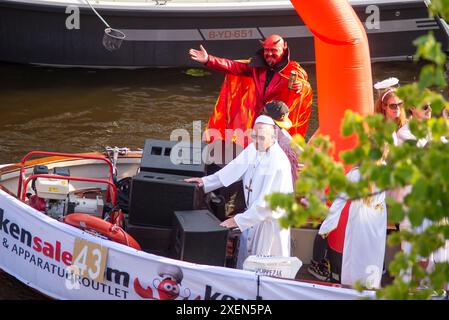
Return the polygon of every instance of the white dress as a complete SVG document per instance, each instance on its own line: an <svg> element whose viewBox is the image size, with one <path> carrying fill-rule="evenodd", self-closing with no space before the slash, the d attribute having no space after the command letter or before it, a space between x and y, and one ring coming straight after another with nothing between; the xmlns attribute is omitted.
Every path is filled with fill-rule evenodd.
<svg viewBox="0 0 449 320"><path fill-rule="evenodd" d="M416 141L416 145L420 148L423 148L430 140L430 136L425 138L417 139L415 135L411 131L408 123L407 123L397 131L398 143L397 145L402 145L405 141L409 140ZM426 228L433 223L429 220L424 218L422 225L417 227L413 228L408 218L405 218L400 224L400 230L414 230L414 232L419 233L423 232ZM406 186L398 191L392 193L398 202L402 202L407 195L411 192L413 186ZM401 244L401 249L407 254L409 254L411 250L411 243L404 241ZM409 281L411 274L411 270L408 270L407 273L402 275L404 281Z"/></svg>
<svg viewBox="0 0 449 320"><path fill-rule="evenodd" d="M246 211L235 216L235 220L243 236L243 242L247 244L239 252L237 265L241 267L244 260L250 255L290 256L290 230L281 228L276 220L286 213L282 210L271 210L265 199L266 196L275 192L292 193L293 189L290 162L276 141L266 152L258 152L252 142L236 158L223 168L214 174L203 178L205 193L210 192L220 187L226 187L239 180L243 180L244 191L247 207Z"/></svg>
<svg viewBox="0 0 449 320"><path fill-rule="evenodd" d="M409 124L410 123L406 123L405 125L400 128L397 132L397 144L395 144L399 146L401 145L407 140L417 140L417 146L421 148L425 146L430 140L429 136L425 138L417 139L415 135L413 135L410 129Z"/></svg>

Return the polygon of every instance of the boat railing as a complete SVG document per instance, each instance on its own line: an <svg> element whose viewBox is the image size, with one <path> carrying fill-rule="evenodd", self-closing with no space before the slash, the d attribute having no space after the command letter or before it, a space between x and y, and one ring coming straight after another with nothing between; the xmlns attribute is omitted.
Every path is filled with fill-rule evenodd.
<svg viewBox="0 0 449 320"><path fill-rule="evenodd" d="M84 154L61 153L57 152L37 151L32 151L24 156L20 164L20 170L18 188L17 196L22 200L22 189L24 195L26 195L27 185L26 181L30 179L26 179L26 172L25 168L27 160L33 156L39 155L44 156L55 156L76 159L82 159L97 160L105 162L108 166L109 171L109 175L108 180L87 178L81 177L71 177L63 176L65 180L70 180L83 181L90 182L86 180L99 180L97 181L89 181L92 182L108 183L108 195L112 194L111 193L111 185L114 186L114 196L115 198L111 197L111 201L116 198L116 189L113 178L113 165L111 161L105 157L96 155ZM49 178L53 178L56 179L57 175L49 175ZM115 207L115 200L114 200L113 204ZM85 179L83 180L77 180L79 179Z"/></svg>
<svg viewBox="0 0 449 320"><path fill-rule="evenodd" d="M37 178L59 179L60 180L77 181L97 183L108 184L108 188L109 194L111 201L113 207L115 207L117 198L117 189L116 185L112 182L104 179L89 178L83 177L69 176L65 176L49 174L33 174L24 181L24 186L22 194L20 196L20 200L24 202L26 199L26 193L27 187L30 181Z"/></svg>

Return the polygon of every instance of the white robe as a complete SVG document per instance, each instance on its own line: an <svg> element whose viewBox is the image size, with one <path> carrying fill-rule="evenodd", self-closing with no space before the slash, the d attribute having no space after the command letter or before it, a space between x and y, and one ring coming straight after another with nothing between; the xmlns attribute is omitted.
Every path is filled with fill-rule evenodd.
<svg viewBox="0 0 449 320"><path fill-rule="evenodd" d="M417 139L410 129L409 122L399 129L397 133L398 141L397 145L401 145L408 140L417 140L416 145L421 148L425 147L428 142L433 138L429 133L425 138ZM431 254L428 259L420 259L424 261L428 260L427 272L432 272L435 266L435 263L442 262L449 262L449 240L445 240L445 245ZM405 218L400 224L400 229L412 231L415 233L421 233L428 227L434 223L430 219L425 218L420 226L413 228L408 218ZM390 196L399 202L403 202L405 197L413 190L411 185L390 192ZM406 241L401 241L401 248L404 253L408 255L411 251L411 244ZM412 270L410 268L401 274L403 281L408 282L411 280ZM441 142L447 143L447 139L445 137L441 137ZM449 290L449 283L448 288Z"/></svg>
<svg viewBox="0 0 449 320"><path fill-rule="evenodd" d="M429 271L433 271L435 267L435 263L449 262L449 240L446 240L444 246L443 246L431 254L430 258L429 259L429 264L427 270ZM449 224L449 220L447 219L440 222L442 223ZM449 282L446 287L448 291L449 289Z"/></svg>
<svg viewBox="0 0 449 320"><path fill-rule="evenodd" d="M420 148L422 148L431 140L431 136L429 135L425 138L417 139L412 133L409 126L409 123L407 123L399 129L397 133L398 141L397 145L399 146L403 144L406 140L412 140L417 141L416 145ZM412 191L412 186L409 185L397 190L392 191L389 195L396 199L395 200L399 202L403 202L405 197ZM431 221L427 219L424 219L423 224L415 229L416 232L423 232L427 227L431 225ZM411 225L407 218L400 223L400 229L412 229ZM407 253L409 253L411 249L409 244L402 242L402 249Z"/></svg>
<svg viewBox="0 0 449 320"><path fill-rule="evenodd" d="M372 196L370 205L368 205L361 200L353 201L350 206L348 219L345 234L342 262L341 283L347 285L353 285L358 281L368 288L379 288L381 280L384 260L386 239L387 221L387 211L385 199L385 192ZM328 216L322 224L319 231L321 235L327 234L336 228L338 224L342 210L346 203L346 195L341 195L341 198L336 199L330 208ZM357 168L350 171L347 175L349 180L355 182L360 179L360 174Z"/></svg>
<svg viewBox="0 0 449 320"><path fill-rule="evenodd" d="M410 140L417 140L417 146L421 148L425 146L431 139L431 136L429 135L425 138L417 139L415 135L413 135L410 129L409 124L410 123L406 123L405 125L400 128L397 132L397 142L395 145L401 146L405 141Z"/></svg>
<svg viewBox="0 0 449 320"><path fill-rule="evenodd" d="M272 211L264 197L275 192L292 193L293 188L290 163L287 157L276 141L266 152L258 152L252 142L231 162L213 175L203 177L204 189L206 193L221 187L226 187L239 180L243 180L244 191L247 210L235 216L235 221L246 240L246 252L239 252L237 266L242 266L244 260L250 255L290 256L290 229L282 229L276 220L286 213L280 209ZM252 179L250 193L248 188Z"/></svg>

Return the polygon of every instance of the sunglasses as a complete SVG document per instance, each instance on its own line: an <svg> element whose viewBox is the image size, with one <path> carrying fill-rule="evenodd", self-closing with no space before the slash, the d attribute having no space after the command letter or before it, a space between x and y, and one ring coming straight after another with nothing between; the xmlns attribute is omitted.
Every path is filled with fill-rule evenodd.
<svg viewBox="0 0 449 320"><path fill-rule="evenodd" d="M427 104L422 107L422 109L425 111L429 111L427 110L431 109L431 105L429 104Z"/></svg>
<svg viewBox="0 0 449 320"><path fill-rule="evenodd" d="M388 107L392 110L396 110L402 106L403 104L403 102L398 102L400 103L396 103L388 104Z"/></svg>

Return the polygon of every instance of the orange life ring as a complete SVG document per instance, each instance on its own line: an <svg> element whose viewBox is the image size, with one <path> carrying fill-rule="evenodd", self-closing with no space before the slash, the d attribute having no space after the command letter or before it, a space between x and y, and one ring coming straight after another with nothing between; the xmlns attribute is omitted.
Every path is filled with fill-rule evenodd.
<svg viewBox="0 0 449 320"><path fill-rule="evenodd" d="M64 222L68 224L76 227L82 229L93 230L106 237L113 241L126 245L138 250L141 250L141 248L137 241L122 229L122 228L100 218L92 216L82 213L73 213L64 217Z"/></svg>

